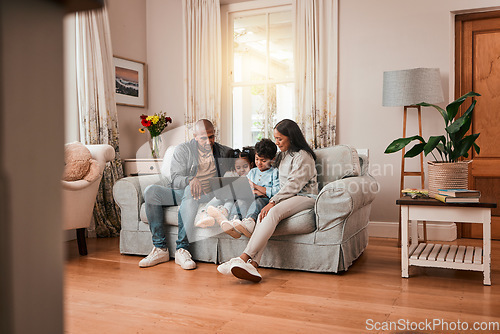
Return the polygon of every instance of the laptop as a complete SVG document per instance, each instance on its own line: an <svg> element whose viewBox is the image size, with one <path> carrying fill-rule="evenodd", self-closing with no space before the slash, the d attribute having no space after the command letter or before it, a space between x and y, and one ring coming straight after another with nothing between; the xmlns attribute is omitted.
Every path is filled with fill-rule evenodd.
<svg viewBox="0 0 500 334"><path fill-rule="evenodd" d="M214 177L209 180L209 183L214 194L217 199L224 200L236 200L240 199L247 200L253 200L255 197L251 188L247 177Z"/></svg>

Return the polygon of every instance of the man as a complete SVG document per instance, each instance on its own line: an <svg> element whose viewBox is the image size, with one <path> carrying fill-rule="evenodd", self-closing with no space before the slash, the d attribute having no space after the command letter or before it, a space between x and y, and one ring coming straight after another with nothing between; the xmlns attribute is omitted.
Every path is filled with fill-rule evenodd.
<svg viewBox="0 0 500 334"><path fill-rule="evenodd" d="M227 169L226 165L223 160L230 148L215 142L215 132L213 124L205 118L196 122L194 126L194 139L176 147L171 161L171 188L157 185L148 186L144 194L147 216L154 246L150 254L139 262L139 267L149 267L161 263L169 261L170 257L167 247L165 230L163 224L163 207L181 204L178 213L178 238L176 242L175 263L180 265L184 269L195 269L196 265L188 251L189 243L186 228L191 229L194 223L199 203L209 202L213 197L209 184L209 178L223 175Z"/></svg>

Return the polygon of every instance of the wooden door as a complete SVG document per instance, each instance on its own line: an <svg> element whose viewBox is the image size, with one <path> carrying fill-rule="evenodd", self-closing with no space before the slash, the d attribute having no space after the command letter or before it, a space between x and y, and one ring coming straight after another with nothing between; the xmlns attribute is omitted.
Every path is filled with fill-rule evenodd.
<svg viewBox="0 0 500 334"><path fill-rule="evenodd" d="M455 57L456 63L455 72L456 76L455 89L455 95L458 97L470 91L474 91L482 95L477 98L477 104L474 111L471 129L473 133L481 133L476 142L481 147L480 154L471 151L473 160L469 173L469 185L471 189L477 189L481 191L482 200L496 202L500 207L500 10L495 12L461 15L456 15L456 52ZM460 224L459 233L462 237L482 238L482 226L478 224ZM500 240L500 208L492 209L492 238ZM463 113L470 104L468 100L459 113Z"/></svg>

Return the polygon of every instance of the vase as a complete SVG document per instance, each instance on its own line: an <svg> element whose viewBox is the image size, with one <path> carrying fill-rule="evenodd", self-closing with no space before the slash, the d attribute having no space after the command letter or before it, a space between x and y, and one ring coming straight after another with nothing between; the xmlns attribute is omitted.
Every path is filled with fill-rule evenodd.
<svg viewBox="0 0 500 334"><path fill-rule="evenodd" d="M429 189L429 196L433 197L438 194L438 189L468 189L468 168L471 161L447 162L443 163L439 162L428 161Z"/></svg>
<svg viewBox="0 0 500 334"><path fill-rule="evenodd" d="M160 156L161 136L155 136L151 138L151 149L152 157L155 159L159 159L160 157Z"/></svg>

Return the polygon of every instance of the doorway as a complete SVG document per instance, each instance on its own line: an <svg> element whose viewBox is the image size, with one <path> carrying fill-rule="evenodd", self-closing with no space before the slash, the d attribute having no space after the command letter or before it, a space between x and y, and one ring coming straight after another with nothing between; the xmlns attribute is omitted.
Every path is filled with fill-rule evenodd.
<svg viewBox="0 0 500 334"><path fill-rule="evenodd" d="M480 190L482 201L493 202L500 204L500 67L500 11L493 12L459 15L455 16L455 98L473 90L481 95L474 110L470 132L481 133L476 142L481 148L479 155L471 150L469 157L473 159L469 173L469 188ZM464 224L459 225L459 236L467 238L482 238L482 226L478 224ZM492 209L492 238L500 241L500 208ZM466 108L464 107L460 110L459 115L465 112Z"/></svg>

